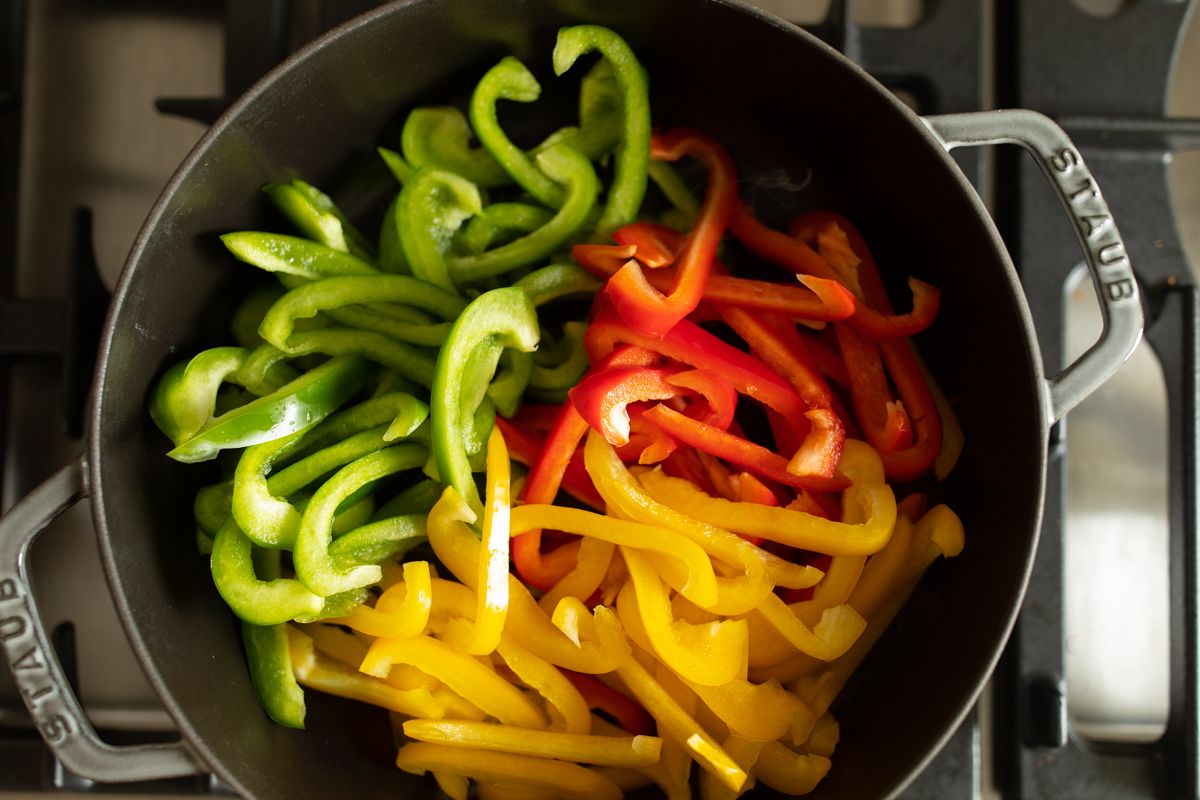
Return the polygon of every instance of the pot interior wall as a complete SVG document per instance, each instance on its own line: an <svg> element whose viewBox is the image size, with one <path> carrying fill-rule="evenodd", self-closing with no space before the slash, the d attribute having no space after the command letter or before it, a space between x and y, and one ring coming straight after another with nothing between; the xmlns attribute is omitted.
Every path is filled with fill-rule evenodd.
<svg viewBox="0 0 1200 800"><path fill-rule="evenodd" d="M145 414L147 393L163 366L203 345L227 341L223 320L252 269L228 257L215 236L225 231L252 228L285 230L258 190L266 182L299 175L329 187L353 149L387 143L398 114L416 104L462 100L485 69L508 52L518 54L548 87L542 103L561 125L573 120L573 78L555 79L548 68L555 29L583 19L612 25L630 39L651 73L655 124L700 126L728 143L738 159L746 194L782 225L782 212L827 205L855 219L900 288L909 272L943 287L941 319L918 343L960 414L968 443L962 462L944 491L967 524L967 549L959 559L937 566L849 691L840 711L842 738L830 776L814 797L884 796L920 764L958 718L995 657L1019 600L1039 519L1045 439L1036 384L1035 352L1012 278L984 221L916 123L875 86L812 40L736 8L706 2L620 3L446 1L389 6L278 72L204 140L153 214L133 254L113 310L93 422L97 516L114 592L142 661L185 732L229 784L254 797L416 797L434 790L391 767L394 750L384 715L310 694L310 723L305 733L275 726L261 713L247 678L236 623L214 591L205 559L194 553L191 501L195 488L214 477L216 468L179 466L162 455L169 447ZM373 205L359 196L346 204L367 215Z"/></svg>

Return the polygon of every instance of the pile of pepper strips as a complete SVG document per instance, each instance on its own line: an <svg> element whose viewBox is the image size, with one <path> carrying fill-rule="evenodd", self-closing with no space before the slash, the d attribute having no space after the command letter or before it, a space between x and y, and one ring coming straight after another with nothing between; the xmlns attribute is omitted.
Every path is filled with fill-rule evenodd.
<svg viewBox="0 0 1200 800"><path fill-rule="evenodd" d="M303 695L289 674L311 688L373 702L409 717L398 764L411 772L431 771L448 795L465 797L470 776L484 796L549 794L598 797L654 780L671 797L689 796L692 761L709 796L735 796L758 780L793 795L810 790L827 771L838 728L827 707L932 559L961 549L962 529L952 512L913 493L897 506L889 484L948 470L962 441L945 406L906 339L931 325L939 292L914 278L912 312L894 315L867 245L848 221L827 211L802 214L787 235L760 224L737 198L734 161L715 140L690 129L650 135L644 76L628 48L611 30L582 26L564 31L554 57L560 74L589 48L604 55L581 85L580 127L563 129L527 155L497 125L496 99L532 102L540 87L520 62L506 58L484 77L471 100L471 124L484 147L469 148L470 126L454 108L416 109L407 120L400 153L380 151L404 186L387 212L377 250L321 192L300 180L266 187L278 207L309 239L250 232L223 237L237 257L278 274L287 293L272 289L249 298L233 321L242 346L207 350L166 373L151 410L185 462L243 446L232 479L201 490L196 503L201 542L211 541L214 580L244 625L252 675L269 714L285 724L303 725ZM734 277L716 257L727 232L755 255L797 277L795 284ZM563 324L560 340L548 348L537 309L564 296L596 291L589 321ZM769 423L771 447L747 438L736 413L739 397L761 406ZM700 160L709 175L699 204L668 164L685 157ZM674 205L658 222L637 220L648 175ZM375 508L375 488L389 477L423 466L428 475ZM613 152L614 171L603 212L593 210L599 183L589 161ZM481 190L512 182L535 202L482 202ZM529 470L516 508L510 505L509 449ZM532 265L580 238L570 264ZM702 325L723 322L750 351L731 346ZM449 581L413 547L426 536ZM486 456L486 493L481 499L474 476ZM561 488L577 502L555 506ZM512 285L488 289L502 274Z"/></svg>

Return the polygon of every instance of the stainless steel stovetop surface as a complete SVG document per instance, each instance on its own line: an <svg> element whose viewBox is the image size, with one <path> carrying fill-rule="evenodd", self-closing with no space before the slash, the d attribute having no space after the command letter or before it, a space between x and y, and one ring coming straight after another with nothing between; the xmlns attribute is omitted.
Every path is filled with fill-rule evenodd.
<svg viewBox="0 0 1200 800"><path fill-rule="evenodd" d="M164 183L203 131L202 125L157 114L156 97L215 96L222 92L222 30L217 15L156 13L152 4L103 5L82 0L53 0L29 4L26 96L17 293L24 298L55 297L62 293L72 209L83 204L94 209L96 254L106 283L112 286L141 223ZM1069 709L1078 733L1101 738L1154 738L1166 717L1166 646L1165 401L1156 362L1144 345L1113 382L1071 413L1068 429L1068 655ZM67 620L75 622L84 705L98 727L139 730L169 729L171 725L127 646L106 588L86 507L76 507L61 518L34 546L34 572L42 610L50 625ZM80 451L83 445L62 436L57 367L27 364L14 367L2 500L5 508ZM1177 218L1193 270L1200 264L1200 152L1179 157L1172 171ZM1173 115L1200 116L1200 26L1195 21L1173 89ZM1068 295L1070 348L1079 353L1093 340L1099 324L1086 282ZM882 21L903 22L919 14L920 0L877 0L859 7ZM762 7L798 21L819 20L824 0L761 0ZM0 724L22 725L25 717L7 671L0 668Z"/></svg>

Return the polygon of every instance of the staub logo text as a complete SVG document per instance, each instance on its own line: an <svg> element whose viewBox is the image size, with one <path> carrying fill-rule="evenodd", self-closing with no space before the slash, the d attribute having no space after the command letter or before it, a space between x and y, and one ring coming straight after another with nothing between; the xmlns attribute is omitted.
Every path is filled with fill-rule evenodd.
<svg viewBox="0 0 1200 800"><path fill-rule="evenodd" d="M46 663L46 656L42 651L34 634L31 621L33 613L28 596L22 593L18 581L12 578L0 578L0 642L7 652L17 685L43 737L50 743L55 743L75 732L77 728L58 703L52 702L57 693Z"/></svg>

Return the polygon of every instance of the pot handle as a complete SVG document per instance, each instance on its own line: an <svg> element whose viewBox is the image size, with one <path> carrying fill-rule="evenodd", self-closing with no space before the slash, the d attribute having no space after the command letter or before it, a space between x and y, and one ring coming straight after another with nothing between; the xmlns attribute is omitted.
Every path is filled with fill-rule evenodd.
<svg viewBox="0 0 1200 800"><path fill-rule="evenodd" d="M1046 400L1051 421L1059 420L1110 377L1135 349L1142 335L1143 313L1137 284L1123 242L1094 178L1065 131L1045 115L1024 108L927 116L922 121L947 150L957 147L1010 143L1018 144L1034 157L1073 223L1102 308L1103 330L1096 344L1046 384Z"/></svg>
<svg viewBox="0 0 1200 800"><path fill-rule="evenodd" d="M81 458L53 475L0 518L0 643L22 697L40 734L64 766L80 776L102 782L126 782L194 775L207 771L183 742L116 747L102 741L84 715L80 703L66 677L33 601L28 565L29 548L35 537L54 519L89 493L87 462Z"/></svg>

